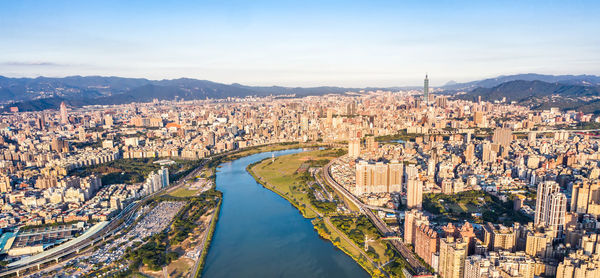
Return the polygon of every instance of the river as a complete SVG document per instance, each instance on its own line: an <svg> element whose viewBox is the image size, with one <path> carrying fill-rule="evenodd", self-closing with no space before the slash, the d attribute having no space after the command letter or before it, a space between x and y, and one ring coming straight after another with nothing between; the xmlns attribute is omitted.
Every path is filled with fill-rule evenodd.
<svg viewBox="0 0 600 278"><path fill-rule="evenodd" d="M361 268L353 259L327 241L320 238L309 220L304 218L288 201L257 183L246 170L247 165L268 157L296 153L302 149L261 153L241 158L231 162L223 163L216 174L217 189L223 192L223 200L219 218L206 261L202 276L210 278L227 277L369 277L368 273Z"/></svg>

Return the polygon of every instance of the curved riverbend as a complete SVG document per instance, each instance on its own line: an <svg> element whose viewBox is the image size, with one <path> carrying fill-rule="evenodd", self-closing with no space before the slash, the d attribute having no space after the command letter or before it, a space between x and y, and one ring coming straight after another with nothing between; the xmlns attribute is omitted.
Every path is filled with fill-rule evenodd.
<svg viewBox="0 0 600 278"><path fill-rule="evenodd" d="M223 192L223 203L202 276L210 278L229 277L369 277L368 273L348 256L329 242L320 238L309 219L305 219L289 202L275 193L262 187L246 170L247 165L269 157L295 153L302 151L301 149L260 153L222 164L216 175L217 189Z"/></svg>

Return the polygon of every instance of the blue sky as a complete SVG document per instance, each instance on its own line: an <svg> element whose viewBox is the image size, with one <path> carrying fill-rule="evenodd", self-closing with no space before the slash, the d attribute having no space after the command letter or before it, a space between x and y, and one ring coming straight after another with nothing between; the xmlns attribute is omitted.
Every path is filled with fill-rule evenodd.
<svg viewBox="0 0 600 278"><path fill-rule="evenodd" d="M441 85L450 80L467 81L500 75L531 72L549 74L600 74L600 1L374 1L171 1L38 1L21 0L17 1L0 1L0 75L15 77L86 75L103 75L160 79L187 77L230 83L236 82L251 85L311 86L320 85L351 86L396 86L421 84L424 74L428 71L432 85Z"/></svg>

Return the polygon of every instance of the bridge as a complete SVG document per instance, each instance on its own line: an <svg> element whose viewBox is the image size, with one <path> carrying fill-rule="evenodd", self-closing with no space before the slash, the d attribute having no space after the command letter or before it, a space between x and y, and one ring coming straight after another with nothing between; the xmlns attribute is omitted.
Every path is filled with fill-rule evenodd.
<svg viewBox="0 0 600 278"><path fill-rule="evenodd" d="M385 240L398 240L403 241L403 238L396 236L389 236L387 237L383 237L380 239Z"/></svg>
<svg viewBox="0 0 600 278"><path fill-rule="evenodd" d="M513 131L513 133L523 134L536 133L553 133L558 132L577 133L596 132L600 132L600 129L583 129L579 130L575 129L556 129L552 130L542 130L520 131ZM467 130L469 131L461 130L455 130L451 131L445 130L430 130L426 133L408 133L410 134L426 136L427 135L445 135L466 134L470 133L474 135L474 130Z"/></svg>
<svg viewBox="0 0 600 278"><path fill-rule="evenodd" d="M370 209L373 210L382 211L390 213L394 213L396 214L402 212L402 211L392 209L383 207L367 205L364 205L365 207Z"/></svg>
<svg viewBox="0 0 600 278"><path fill-rule="evenodd" d="M331 177L330 168L334 161L334 159L322 168L322 175L331 186L357 207L358 207L360 212L366 215L384 237L395 237L396 235L384 222L373 213L369 207L365 205L355 196ZM405 245L400 241L396 239L390 240L391 245L402 255L411 267L414 272L418 274L429 274L427 268L417 259L415 254Z"/></svg>

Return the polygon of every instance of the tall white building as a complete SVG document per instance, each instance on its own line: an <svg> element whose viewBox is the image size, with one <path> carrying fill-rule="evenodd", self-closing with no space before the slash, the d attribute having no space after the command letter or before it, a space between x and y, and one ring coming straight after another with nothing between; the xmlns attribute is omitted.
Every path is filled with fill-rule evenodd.
<svg viewBox="0 0 600 278"><path fill-rule="evenodd" d="M147 194L151 194L160 190L165 187L169 186L169 176L168 169L163 167L156 172L151 172L148 177L145 184L144 185L144 193Z"/></svg>
<svg viewBox="0 0 600 278"><path fill-rule="evenodd" d="M540 183L538 186L537 193L535 215L534 224L537 226L543 226L551 229L556 232L561 231L564 225L566 210L566 196L562 193L560 193L560 187L555 181L546 181Z"/></svg>
<svg viewBox="0 0 600 278"><path fill-rule="evenodd" d="M549 196L550 200L550 205L548 213L547 222L546 226L547 226L556 232L561 232L564 228L567 202L567 198L564 193L555 192Z"/></svg>
<svg viewBox="0 0 600 278"><path fill-rule="evenodd" d="M168 168L163 167L159 170L158 171L159 176L160 174L161 179L162 187L168 187L170 183L169 182L169 173Z"/></svg>

